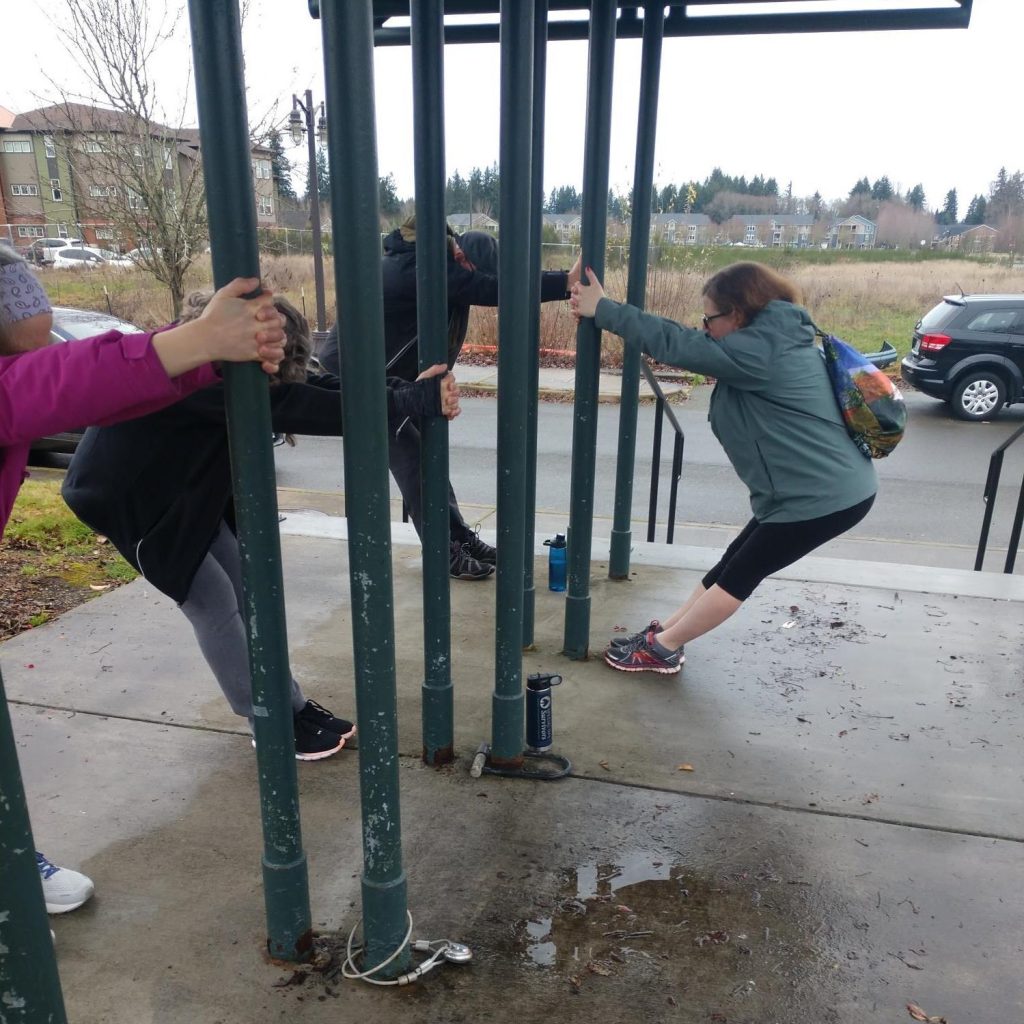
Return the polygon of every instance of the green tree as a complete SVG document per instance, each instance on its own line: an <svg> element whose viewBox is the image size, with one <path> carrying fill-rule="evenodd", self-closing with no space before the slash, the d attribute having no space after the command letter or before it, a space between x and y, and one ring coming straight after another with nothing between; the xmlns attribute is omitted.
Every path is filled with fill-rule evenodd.
<svg viewBox="0 0 1024 1024"><path fill-rule="evenodd" d="M379 177L379 199L380 213L391 218L397 215L402 211L402 203L398 196L393 174L389 173L386 177Z"/></svg>
<svg viewBox="0 0 1024 1024"><path fill-rule="evenodd" d="M446 215L470 212L470 201L469 184L457 170L447 179L445 198L445 209Z"/></svg>
<svg viewBox="0 0 1024 1024"><path fill-rule="evenodd" d="M946 225L952 225L958 223L958 207L957 192L955 188L947 192L943 208L936 216L936 223Z"/></svg>
<svg viewBox="0 0 1024 1024"><path fill-rule="evenodd" d="M979 194L974 196L969 205L967 213L965 217L965 223L974 225L985 223L987 202L985 197Z"/></svg>
<svg viewBox="0 0 1024 1024"><path fill-rule="evenodd" d="M291 163L285 153L280 133L276 128L272 128L268 132L264 143L271 153L271 159L273 180L279 196L283 198L294 200L297 198L291 179Z"/></svg>
<svg viewBox="0 0 1024 1024"><path fill-rule="evenodd" d="M922 184L917 184L908 192L906 200L908 205L913 209L919 211L923 210L926 199L925 192Z"/></svg>
<svg viewBox="0 0 1024 1024"><path fill-rule="evenodd" d="M316 170L319 199L321 203L330 202L330 173L327 155L324 147L316 147ZM312 189L311 176L308 170L305 193L305 199L309 203Z"/></svg>
<svg viewBox="0 0 1024 1024"><path fill-rule="evenodd" d="M872 190L871 185L867 177L865 177L857 181L849 193L849 198L852 199L862 195L869 196Z"/></svg>
<svg viewBox="0 0 1024 1024"><path fill-rule="evenodd" d="M573 185L556 187L552 191L546 212L554 214L575 213L580 212L582 205L582 197Z"/></svg>
<svg viewBox="0 0 1024 1024"><path fill-rule="evenodd" d="M808 212L812 215L815 220L819 220L822 215L824 207L824 201L819 191L816 191L808 202Z"/></svg>
<svg viewBox="0 0 1024 1024"><path fill-rule="evenodd" d="M884 202L893 199L895 193L889 178L884 176L874 182L871 188L871 195L873 199Z"/></svg>

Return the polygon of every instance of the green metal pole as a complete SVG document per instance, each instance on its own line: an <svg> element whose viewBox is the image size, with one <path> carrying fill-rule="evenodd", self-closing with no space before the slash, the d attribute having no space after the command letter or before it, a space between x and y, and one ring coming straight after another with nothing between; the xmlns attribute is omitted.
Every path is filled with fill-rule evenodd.
<svg viewBox="0 0 1024 1024"><path fill-rule="evenodd" d="M531 242L531 130L533 78L534 14L533 4L519 4L503 0L500 15L500 199L502 227L499 255L499 375L497 456L498 474L497 498L498 550L496 605L495 688L492 703L492 764L521 765L524 747L524 697L522 685L523 591L526 454L526 420L531 277L529 260L525 258Z"/></svg>
<svg viewBox="0 0 1024 1024"><path fill-rule="evenodd" d="M0 1019L6 1024L66 1024L67 1019L35 854L35 848L3 681L0 676L0 877L3 893L0 905Z"/></svg>
<svg viewBox="0 0 1024 1024"><path fill-rule="evenodd" d="M540 331L540 290L543 193L543 158L548 0L535 0L531 181L530 201L531 231L529 252L530 296L529 302L530 334L528 349L526 444L526 473L524 491L525 522L524 541L523 627L523 648L532 648L534 640L535 600L535 561L536 475Z"/></svg>
<svg viewBox="0 0 1024 1024"><path fill-rule="evenodd" d="M333 238L344 240L335 247L335 283L345 340L340 346L344 417L344 454L353 647L357 708L364 865L362 880L364 969L376 968L400 949L407 927L407 881L401 857L398 732L389 501L382 289L379 258L379 228L371 0L321 0L321 11L329 137ZM405 971L410 957L406 948L377 975L390 978Z"/></svg>
<svg viewBox="0 0 1024 1024"><path fill-rule="evenodd" d="M563 652L576 661L587 658L590 615L590 570L596 454L601 332L595 327L593 319L583 319L577 329L574 427L567 562L568 578ZM603 282L606 244L612 84L615 38L616 4L610 0L593 0L591 7L588 74L588 91L583 181L582 246L583 266L591 268Z"/></svg>
<svg viewBox="0 0 1024 1024"><path fill-rule="evenodd" d="M302 846L295 758L295 748L272 437L267 378L256 364L225 366L227 420L237 525L241 556L264 844L263 872L269 951L274 958L295 961L307 960L313 946L306 857ZM215 286L220 287L237 276L259 276L256 212L246 108L238 0L189 0L194 66Z"/></svg>
<svg viewBox="0 0 1024 1024"><path fill-rule="evenodd" d="M446 243L443 78L443 0L415 0L411 5L411 47L413 82L414 151L417 243L417 321L420 371L447 360L447 254ZM442 765L453 761L453 688L451 674L451 618L449 572L450 546L448 423L442 418L427 417L422 424L423 562L424 680L422 691L423 761L430 765Z"/></svg>
<svg viewBox="0 0 1024 1024"><path fill-rule="evenodd" d="M650 236L650 204L653 181L661 55L664 30L664 5L649 5L644 8L642 56L634 182L627 302L642 309L645 305L648 251ZM615 500L609 559L609 578L628 579L630 570L631 520L641 353L636 343L625 342L621 390Z"/></svg>

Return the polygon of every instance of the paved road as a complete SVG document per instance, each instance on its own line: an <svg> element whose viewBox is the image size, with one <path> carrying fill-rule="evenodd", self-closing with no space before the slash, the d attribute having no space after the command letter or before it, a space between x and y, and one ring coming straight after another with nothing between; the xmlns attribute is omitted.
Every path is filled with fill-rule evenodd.
<svg viewBox="0 0 1024 1024"><path fill-rule="evenodd" d="M950 566L971 567L983 510L981 498L991 451L1024 423L1024 406L1011 407L993 423L973 424L951 420L942 404L917 393L909 393L910 428L895 457L876 463L881 481L880 495L871 514L850 537L879 539L920 546L919 558L903 553L898 559ZM678 523L740 525L750 516L745 490L737 480L706 422L709 388L703 386L675 410L687 437L678 516ZM464 503L491 505L495 502L496 403L492 398L464 399L462 416L451 426L451 475L456 491ZM559 513L569 509L573 407L568 404L541 403L538 462L538 510ZM333 439L303 438L295 449L277 449L280 486L329 491L342 490L341 442ZM595 514L610 517L613 511L618 406L600 406ZM1007 454L991 540L996 548L1004 547L1024 467L1024 437ZM646 520L653 427L653 408L643 407L640 416L637 469L633 518ZM663 449L661 518L666 515L671 449L667 441ZM884 544L874 544L858 557L887 558ZM1002 556L992 556L985 566L995 568Z"/></svg>

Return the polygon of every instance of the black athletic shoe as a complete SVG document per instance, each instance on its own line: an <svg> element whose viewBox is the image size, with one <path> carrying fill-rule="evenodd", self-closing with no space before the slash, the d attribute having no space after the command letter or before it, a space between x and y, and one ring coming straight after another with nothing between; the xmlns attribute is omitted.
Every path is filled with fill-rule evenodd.
<svg viewBox="0 0 1024 1024"><path fill-rule="evenodd" d="M450 552L450 576L455 579L466 580L477 580L489 578L495 571L495 565L477 560L468 552L468 543L452 542Z"/></svg>
<svg viewBox="0 0 1024 1024"><path fill-rule="evenodd" d="M482 563L496 566L497 553L495 548L489 545L481 539L477 533L473 532L463 546L471 557Z"/></svg>
<svg viewBox="0 0 1024 1024"><path fill-rule="evenodd" d="M661 631L661 625L658 619L652 619L650 623L639 632L622 637L613 637L609 642L608 647L611 649L629 646L634 646L653 629L656 633Z"/></svg>
<svg viewBox="0 0 1024 1024"><path fill-rule="evenodd" d="M310 705L307 703L306 707L294 715L293 723L295 743L295 758L301 761L315 761L329 757L341 750L345 745L346 741L341 735L323 728L306 712ZM253 748L257 748L254 736L251 741Z"/></svg>
<svg viewBox="0 0 1024 1024"><path fill-rule="evenodd" d="M335 716L315 701L307 700L304 708L297 713L296 718L301 717L307 723L328 732L336 734L346 741L352 738L356 732L356 727L352 722Z"/></svg>

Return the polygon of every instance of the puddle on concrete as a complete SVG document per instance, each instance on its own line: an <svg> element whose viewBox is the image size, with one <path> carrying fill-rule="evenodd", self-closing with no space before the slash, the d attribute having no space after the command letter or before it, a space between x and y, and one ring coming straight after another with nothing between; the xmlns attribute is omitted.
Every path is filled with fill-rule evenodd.
<svg viewBox="0 0 1024 1024"><path fill-rule="evenodd" d="M553 980L564 980L575 993L611 978L663 988L668 1005L700 1003L723 1011L742 1006L747 1015L759 1006L793 1005L802 1001L799 992L813 993L807 983L815 975L829 975L833 985L840 981L840 963L827 947L829 909L822 906L820 891L809 901L806 882L785 881L769 864L716 875L642 851L620 856L618 863L583 863L560 874L556 893L536 899L536 912L513 927L513 942L520 965ZM807 995L815 1003L819 994Z"/></svg>

